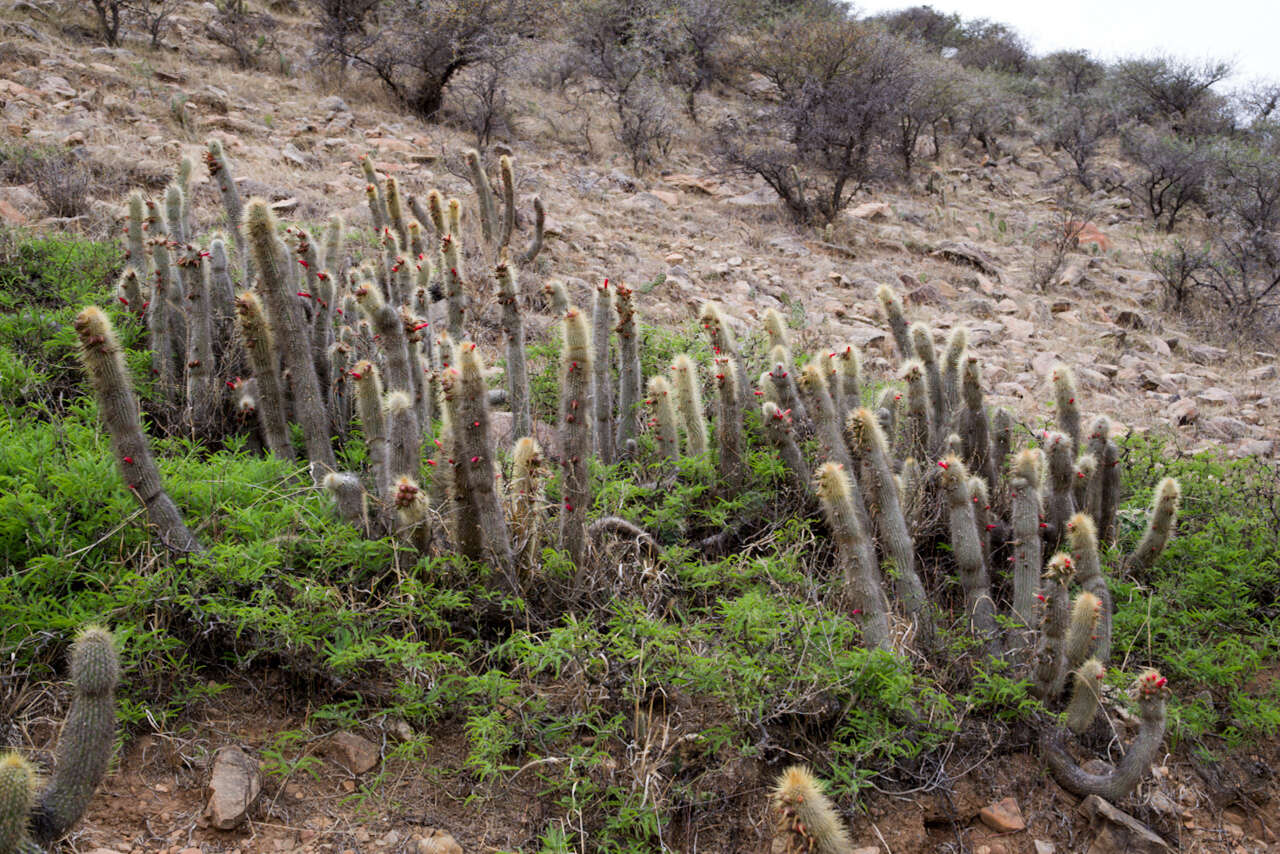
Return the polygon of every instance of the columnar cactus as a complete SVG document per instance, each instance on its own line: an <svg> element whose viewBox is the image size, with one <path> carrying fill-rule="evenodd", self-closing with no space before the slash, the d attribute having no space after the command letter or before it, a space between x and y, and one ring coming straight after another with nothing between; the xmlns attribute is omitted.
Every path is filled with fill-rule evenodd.
<svg viewBox="0 0 1280 854"><path fill-rule="evenodd" d="M210 176L217 186L224 208L228 225L232 230L232 235L239 255L242 260L244 281L248 282L250 267L250 254L247 248L245 236L242 230L243 208L238 189L221 143L217 138L208 140L205 162Z"/></svg>
<svg viewBox="0 0 1280 854"><path fill-rule="evenodd" d="M1165 548L1172 534L1181 500L1181 490L1177 481L1171 478L1164 478L1157 486L1152 504L1147 527L1143 537L1138 546L1125 564L1125 571L1132 573L1141 573L1151 568Z"/></svg>
<svg viewBox="0 0 1280 854"><path fill-rule="evenodd" d="M744 439L742 431L742 400L738 378L737 361L727 356L715 359L715 385L717 405L716 434L719 473L724 482L732 488L741 488L746 476L744 458Z"/></svg>
<svg viewBox="0 0 1280 854"><path fill-rule="evenodd" d="M441 263L445 294L447 302L447 320L449 334L456 339L462 337L464 321L467 308L467 298L460 268L461 262L459 238L456 232L446 232L441 240Z"/></svg>
<svg viewBox="0 0 1280 854"><path fill-rule="evenodd" d="M513 436L529 436L532 432L532 420L528 387L528 375L525 354L525 336L522 313L519 306L515 270L509 263L500 262L494 271L498 289L498 300L502 307L502 322L506 343L506 372L508 401L513 417Z"/></svg>
<svg viewBox="0 0 1280 854"><path fill-rule="evenodd" d="M838 411L842 418L847 417L849 413L861 406L862 384L862 368L858 351L851 345L847 345L843 348L833 351L829 356L831 363L831 387Z"/></svg>
<svg viewBox="0 0 1280 854"><path fill-rule="evenodd" d="M1096 659L1087 659L1074 671L1072 696L1065 713L1068 728L1077 734L1083 734L1090 726L1096 716L1101 700L1101 688L1105 673L1105 667Z"/></svg>
<svg viewBox="0 0 1280 854"><path fill-rule="evenodd" d="M314 478L319 481L330 471L338 470L331 441L328 416L325 410L301 309L288 285L285 259L280 250L275 220L266 201L252 198L247 207L245 228L253 253L261 291L266 301L268 316L277 345L281 348L282 361L289 374L289 383L293 398L294 410L301 425Z"/></svg>
<svg viewBox="0 0 1280 854"><path fill-rule="evenodd" d="M949 337L943 363L943 384L945 401L949 411L957 411L961 402L961 371L965 360L968 343L967 329L962 326L956 326Z"/></svg>
<svg viewBox="0 0 1280 854"><path fill-rule="evenodd" d="M766 438L779 452L783 461L796 484L807 490L809 486L809 469L797 444L792 431L793 420L789 411L781 410L774 401L765 401L762 405L762 417Z"/></svg>
<svg viewBox="0 0 1280 854"><path fill-rule="evenodd" d="M460 468L467 480L471 505L486 548L499 568L510 573L514 567L512 549L500 498L494 483L494 456L491 449L488 392L483 373L483 363L474 343L464 342L459 346L460 404L457 410L462 420L453 424L456 451L460 456ZM514 577L508 579L514 587Z"/></svg>
<svg viewBox="0 0 1280 854"><path fill-rule="evenodd" d="M928 397L924 376L924 366L918 361L912 360L905 363L900 372L900 376L907 386L906 424L903 436L903 444L900 455L922 460L931 457L935 441L934 436L934 423Z"/></svg>
<svg viewBox="0 0 1280 854"><path fill-rule="evenodd" d="M865 641L869 647L889 649L891 645L887 608L879 568L874 559L874 548L870 547L870 533L855 510L851 480L844 466L834 461L828 461L820 466L815 476L815 491L819 498L838 549L838 556L843 575L843 588L846 599L861 624Z"/></svg>
<svg viewBox="0 0 1280 854"><path fill-rule="evenodd" d="M1054 389L1057 423L1060 431L1068 436L1071 442L1072 457L1080 455L1081 441L1081 415L1077 397L1075 377L1069 366L1060 363L1053 367L1052 380Z"/></svg>
<svg viewBox="0 0 1280 854"><path fill-rule="evenodd" d="M853 848L852 842L838 814L823 792L821 782L804 766L794 766L785 770L777 782L771 799L776 821L776 833L785 840L783 850L789 854L796 852L807 854L852 854Z"/></svg>
<svg viewBox="0 0 1280 854"><path fill-rule="evenodd" d="M913 345L912 337L908 331L909 323L906 318L902 301L896 291L886 285L880 285L876 291L876 295L900 355L904 361L917 358Z"/></svg>
<svg viewBox="0 0 1280 854"><path fill-rule="evenodd" d="M380 496L386 501L392 500L394 477L390 467L387 433L383 404L383 388L378 370L369 360L363 360L354 364L349 373L355 384L356 396L356 409L360 420L367 453Z"/></svg>
<svg viewBox="0 0 1280 854"><path fill-rule="evenodd" d="M685 435L685 455L689 457L697 457L705 455L708 449L708 438L705 417L703 412L700 388L696 366L686 354L678 354L670 366L675 392L676 407Z"/></svg>
<svg viewBox="0 0 1280 854"><path fill-rule="evenodd" d="M1064 553L1057 553L1051 558L1043 575L1045 594L1045 615L1038 644L1036 648L1032 673L1032 690L1035 695L1046 700L1056 697L1061 690L1067 673L1065 648L1069 619L1069 600L1067 587L1074 573L1074 567L1070 556Z"/></svg>
<svg viewBox="0 0 1280 854"><path fill-rule="evenodd" d="M606 277L595 289L592 317L592 339L594 347L592 392L593 408L593 434L596 455L604 465L610 465L616 460L613 415L613 385L610 340L614 298L609 281Z"/></svg>
<svg viewBox="0 0 1280 854"><path fill-rule="evenodd" d="M708 302L703 304L699 317L699 321L706 332L712 349L713 357L733 359L736 373L735 378L737 387L740 393L750 387L748 376L740 354L736 339L730 326L719 306L714 303Z"/></svg>
<svg viewBox="0 0 1280 854"><path fill-rule="evenodd" d="M638 433L637 426L643 378L641 369L639 351L639 335L636 313L634 290L619 282L615 287L616 296L614 306L618 321L616 327L619 343L619 381L618 420L615 446L619 453L629 453Z"/></svg>
<svg viewBox="0 0 1280 854"><path fill-rule="evenodd" d="M989 575L978 532L968 475L962 460L953 455L938 463L942 470L941 487L947 499L950 539L965 596L966 612L977 635L994 645L997 631L994 601L991 596Z"/></svg>
<svg viewBox="0 0 1280 854"><path fill-rule="evenodd" d="M886 439L874 414L867 408L859 407L851 413L846 423L846 433L856 461L865 462L868 475L865 479L870 493L870 504L874 509L872 515L893 565L892 575L897 579L897 595L907 612L927 631L931 622L923 585L915 567L915 549L903 510Z"/></svg>
<svg viewBox="0 0 1280 854"><path fill-rule="evenodd" d="M916 325L911 328L911 336L916 357L923 365L932 420L937 431L946 431L950 422L950 411L946 404L943 382L931 331L926 325Z"/></svg>
<svg viewBox="0 0 1280 854"><path fill-rule="evenodd" d="M481 162L479 153L473 148L465 153L464 158L470 172L470 179L477 196L479 216L483 239L486 246L496 245L496 239L499 234L495 200L491 184Z"/></svg>
<svg viewBox="0 0 1280 854"><path fill-rule="evenodd" d="M653 412L652 425L654 429L655 444L664 458L675 461L680 455L678 419L674 402L674 392L668 380L660 374L650 378L647 385L647 401Z"/></svg>
<svg viewBox="0 0 1280 854"><path fill-rule="evenodd" d="M333 496L339 516L344 521L365 532L370 531L367 494L358 477L350 472L331 472L324 477L323 486L328 493Z"/></svg>
<svg viewBox="0 0 1280 854"><path fill-rule="evenodd" d="M535 439L524 435L516 441L512 456L512 474L508 488L508 506L514 550L518 566L527 571L535 565L544 519L545 498L544 487L546 472L542 451Z"/></svg>
<svg viewBox="0 0 1280 854"><path fill-rule="evenodd" d="M578 570L577 580L580 585L587 567L587 548L586 513L591 501L588 459L591 452L591 417L590 380L592 364L591 342L586 320L581 310L571 306L564 315L564 341L561 359L561 395L560 420L563 445L562 507L560 513L560 543Z"/></svg>
<svg viewBox="0 0 1280 854"><path fill-rule="evenodd" d="M268 449L282 459L293 460L295 456L286 419L286 404L282 380L279 374L279 360L272 333L257 293L246 291L236 298L237 323L248 360L259 390L256 411L262 433Z"/></svg>
<svg viewBox="0 0 1280 854"><path fill-rule="evenodd" d="M0 757L0 853L36 854L65 835L82 816L106 772L114 745L116 720L114 692L119 679L119 662L112 634L99 626L88 626L80 633L71 652L71 678L76 693L57 745L54 774L38 792L34 791L36 779L32 768L14 753Z"/></svg>
<svg viewBox="0 0 1280 854"><path fill-rule="evenodd" d="M102 422L110 437L118 466L125 483L146 510L150 523L156 527L160 540L171 550L182 553L202 551L202 547L185 525L177 508L164 488L141 423L139 404L123 358L123 353L109 319L97 307L87 307L78 314L74 323L80 346L80 357L93 386Z"/></svg>
<svg viewBox="0 0 1280 854"><path fill-rule="evenodd" d="M1013 543L1013 614L1023 627L1034 628L1041 569L1043 565L1043 551L1040 528L1042 506L1040 498L1040 469L1037 451L1024 449L1016 458L1011 471L1010 490Z"/></svg>
<svg viewBox="0 0 1280 854"><path fill-rule="evenodd" d="M1052 731L1041 743L1055 777L1064 788L1081 797L1095 795L1115 802L1133 791L1159 754L1166 722L1166 702L1169 695L1167 680L1156 671L1148 670L1137 677L1134 687L1139 709L1139 732L1117 766L1110 772L1099 774L1086 772L1079 767L1062 746L1060 735Z"/></svg>

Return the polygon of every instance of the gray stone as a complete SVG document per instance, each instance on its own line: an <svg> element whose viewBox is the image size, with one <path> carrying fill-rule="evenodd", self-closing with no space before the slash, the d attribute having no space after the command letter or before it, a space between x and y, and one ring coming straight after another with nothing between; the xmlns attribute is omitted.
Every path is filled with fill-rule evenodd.
<svg viewBox="0 0 1280 854"><path fill-rule="evenodd" d="M215 753L209 786L209 799L205 811L205 816L213 827L220 830L230 830L242 823L255 802L261 790L261 778L257 763L247 754L237 746L224 746Z"/></svg>
<svg viewBox="0 0 1280 854"><path fill-rule="evenodd" d="M354 774L362 774L376 767L380 759L379 747L363 737L347 731L338 731L328 741L327 752L330 758Z"/></svg>
<svg viewBox="0 0 1280 854"><path fill-rule="evenodd" d="M1096 835L1087 854L1161 854L1170 850L1164 840L1135 818L1119 810L1105 800L1092 794L1082 803L1081 808L1089 818Z"/></svg>

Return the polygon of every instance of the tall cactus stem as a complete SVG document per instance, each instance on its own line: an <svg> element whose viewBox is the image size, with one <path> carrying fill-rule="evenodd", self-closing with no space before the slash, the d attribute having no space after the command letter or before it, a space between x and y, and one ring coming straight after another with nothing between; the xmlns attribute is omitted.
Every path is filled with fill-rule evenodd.
<svg viewBox="0 0 1280 854"><path fill-rule="evenodd" d="M874 549L869 547L871 536L855 510L851 487L852 483L844 466L834 461L828 461L820 466L815 476L815 489L836 542L842 574L845 597L861 625L866 646L888 650L891 645L887 607L879 570L874 558Z"/></svg>

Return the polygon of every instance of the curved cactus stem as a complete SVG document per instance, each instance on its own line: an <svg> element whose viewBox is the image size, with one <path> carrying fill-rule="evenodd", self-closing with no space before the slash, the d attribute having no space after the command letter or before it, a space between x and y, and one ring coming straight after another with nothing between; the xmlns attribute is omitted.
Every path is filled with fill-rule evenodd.
<svg viewBox="0 0 1280 854"><path fill-rule="evenodd" d="M882 284L876 291L876 298L880 303L882 312L889 326L900 356L901 360L906 361L916 358L911 336L908 331L909 326L901 299L894 289Z"/></svg>
<svg viewBox="0 0 1280 854"><path fill-rule="evenodd" d="M780 409L774 401L765 401L762 405L762 417L766 438L779 452L784 464L797 486L806 491L810 491L811 481L808 468L794 437L792 428L793 424L790 412Z"/></svg>
<svg viewBox="0 0 1280 854"><path fill-rule="evenodd" d="M1178 481L1172 478L1164 478L1157 486L1149 514L1147 527L1142 540L1126 562L1125 571L1129 573L1141 573L1151 568L1162 553L1173 533L1181 498L1181 489Z"/></svg>
<svg viewBox="0 0 1280 854"><path fill-rule="evenodd" d="M1080 768L1065 750L1062 743L1062 733L1055 729L1046 734L1042 742L1042 748L1054 777L1063 788L1081 797L1095 795L1115 803L1132 793L1157 757L1163 738L1166 721L1167 680L1155 671L1147 671L1138 677L1135 688L1138 695L1139 717L1139 732L1114 770L1103 774L1089 773Z"/></svg>
<svg viewBox="0 0 1280 854"><path fill-rule="evenodd" d="M1077 734L1081 734L1087 730L1096 716L1101 700L1101 687L1105 672L1104 666L1094 658L1081 663L1074 673L1072 696L1065 713L1068 728Z"/></svg>
<svg viewBox="0 0 1280 854"><path fill-rule="evenodd" d="M838 548L839 559L843 575L843 589L853 611L859 617L866 645L889 650L891 642L888 620L888 610L868 528L862 523L853 501L852 482L845 467L835 461L829 461L820 466L815 476L815 491L819 498Z"/></svg>
<svg viewBox="0 0 1280 854"><path fill-rule="evenodd" d="M100 309L90 306L81 311L73 321L80 345L80 358L90 378L98 404L100 418L109 435L119 469L126 485L143 506L162 543L171 550L182 553L199 552L203 548L184 523L176 506L164 488L141 422L139 404L114 329L106 316Z"/></svg>

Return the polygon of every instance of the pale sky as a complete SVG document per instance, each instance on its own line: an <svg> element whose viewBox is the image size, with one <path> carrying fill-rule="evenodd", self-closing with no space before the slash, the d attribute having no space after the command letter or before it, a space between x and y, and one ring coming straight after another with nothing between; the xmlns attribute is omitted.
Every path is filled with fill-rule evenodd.
<svg viewBox="0 0 1280 854"><path fill-rule="evenodd" d="M1018 31L1038 56L1058 49L1086 49L1095 57L1104 60L1162 52L1189 59L1226 59L1235 61L1236 75L1225 83L1229 89L1263 78L1280 82L1280 2L1273 0L1079 0L1068 2L1040 0L938 0L934 2L887 2L883 0L853 0L851 5L863 16L918 5L929 5L942 13L957 13L966 19L986 18L1007 24Z"/></svg>

